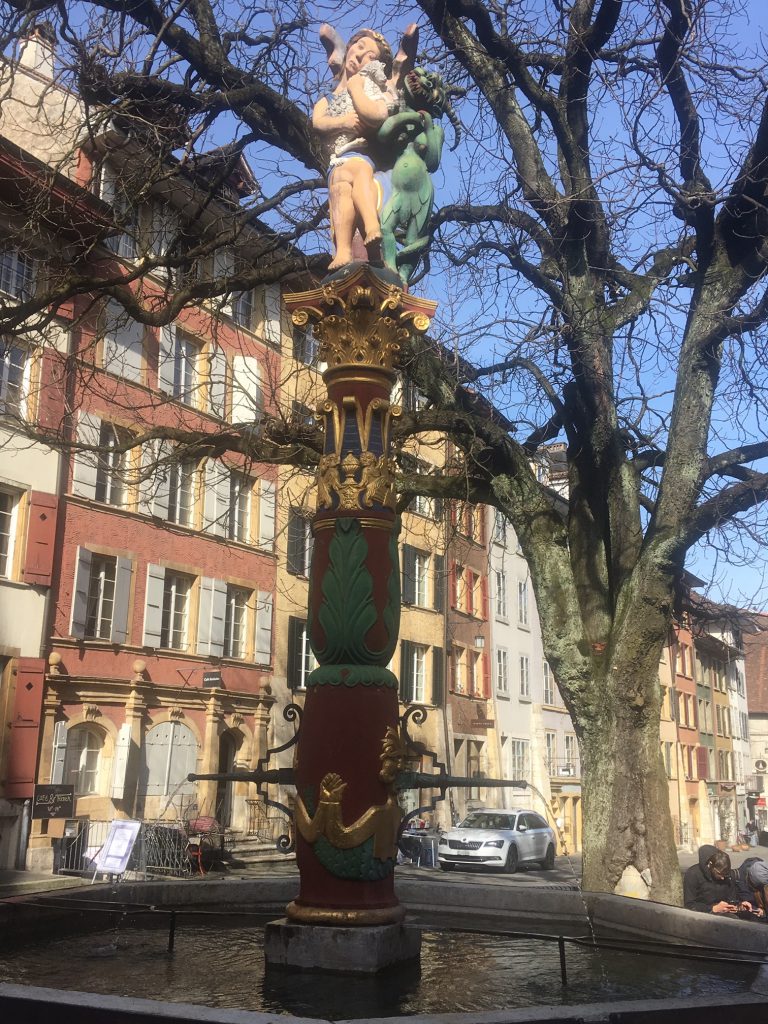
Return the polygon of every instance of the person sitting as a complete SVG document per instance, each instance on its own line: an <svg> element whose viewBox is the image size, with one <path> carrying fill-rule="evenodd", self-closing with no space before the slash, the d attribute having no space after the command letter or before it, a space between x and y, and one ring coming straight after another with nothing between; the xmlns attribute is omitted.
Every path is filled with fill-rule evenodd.
<svg viewBox="0 0 768 1024"><path fill-rule="evenodd" d="M759 917L765 917L768 906L768 863L760 858L750 858L748 862L744 863L739 872L748 891L748 898L751 902L755 915Z"/></svg>
<svg viewBox="0 0 768 1024"><path fill-rule="evenodd" d="M730 859L726 853L710 845L704 845L699 850L699 863L689 867L684 876L684 905L686 909L707 913L724 914L736 914L741 910L750 911L754 909L731 869Z"/></svg>

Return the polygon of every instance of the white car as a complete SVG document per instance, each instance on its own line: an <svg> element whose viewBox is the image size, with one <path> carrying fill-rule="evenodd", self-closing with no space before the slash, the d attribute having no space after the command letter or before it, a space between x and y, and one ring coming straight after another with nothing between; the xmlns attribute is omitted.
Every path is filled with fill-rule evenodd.
<svg viewBox="0 0 768 1024"><path fill-rule="evenodd" d="M503 868L510 873L515 873L519 864L537 862L545 869L551 869L554 865L556 842L554 831L537 812L521 809L490 809L473 811L455 828L443 834L439 840L438 857L440 868L446 872L458 866L477 865Z"/></svg>

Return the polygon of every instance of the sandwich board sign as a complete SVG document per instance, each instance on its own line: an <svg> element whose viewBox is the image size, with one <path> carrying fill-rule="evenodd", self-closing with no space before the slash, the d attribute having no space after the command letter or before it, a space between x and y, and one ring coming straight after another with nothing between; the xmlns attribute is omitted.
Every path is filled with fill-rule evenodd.
<svg viewBox="0 0 768 1024"><path fill-rule="evenodd" d="M105 842L94 859L95 873L101 872L112 874L124 874L141 827L141 821L124 819L112 821Z"/></svg>

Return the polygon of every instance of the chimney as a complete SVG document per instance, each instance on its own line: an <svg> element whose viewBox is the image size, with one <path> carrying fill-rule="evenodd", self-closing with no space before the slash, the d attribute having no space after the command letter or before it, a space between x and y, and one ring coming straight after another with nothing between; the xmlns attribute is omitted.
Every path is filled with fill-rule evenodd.
<svg viewBox="0 0 768 1024"><path fill-rule="evenodd" d="M41 22L32 29L28 36L20 41L20 50L19 65L37 73L41 76L52 80L54 76L54 62L55 32L50 22Z"/></svg>

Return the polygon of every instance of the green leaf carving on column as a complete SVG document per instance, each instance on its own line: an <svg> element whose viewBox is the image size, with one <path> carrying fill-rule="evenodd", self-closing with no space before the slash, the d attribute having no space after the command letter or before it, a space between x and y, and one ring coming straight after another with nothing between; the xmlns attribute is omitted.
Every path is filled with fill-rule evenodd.
<svg viewBox="0 0 768 1024"><path fill-rule="evenodd" d="M363 638L376 622L377 616L373 594L373 580L365 564L368 546L358 521L352 518L339 518L336 522L335 535L329 546L329 565L324 575L321 588L323 601L318 613L318 619L327 639L325 649L315 651L321 663L369 663L370 657Z"/></svg>

